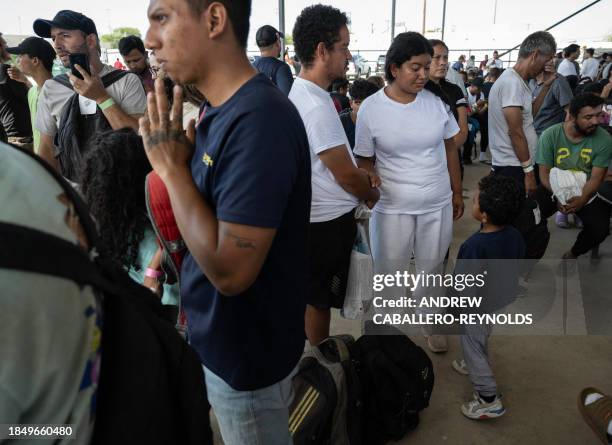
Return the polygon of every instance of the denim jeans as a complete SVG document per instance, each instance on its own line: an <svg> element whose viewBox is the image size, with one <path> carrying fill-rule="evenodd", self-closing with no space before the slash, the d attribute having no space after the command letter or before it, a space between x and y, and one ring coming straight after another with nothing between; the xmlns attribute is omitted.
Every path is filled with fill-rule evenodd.
<svg viewBox="0 0 612 445"><path fill-rule="evenodd" d="M293 372L283 380L267 387L251 391L237 391L210 370L204 367L208 398L217 419L223 440L226 445L292 445L293 442L288 429L289 406L293 397L292 384Z"/></svg>

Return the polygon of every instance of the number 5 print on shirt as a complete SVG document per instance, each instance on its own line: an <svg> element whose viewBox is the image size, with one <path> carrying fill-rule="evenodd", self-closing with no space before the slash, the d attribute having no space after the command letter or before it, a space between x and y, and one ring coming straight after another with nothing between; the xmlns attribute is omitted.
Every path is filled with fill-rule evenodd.
<svg viewBox="0 0 612 445"><path fill-rule="evenodd" d="M584 161L587 166L590 165L591 161L591 157L592 149L588 148L583 148L580 153L580 156Z"/></svg>

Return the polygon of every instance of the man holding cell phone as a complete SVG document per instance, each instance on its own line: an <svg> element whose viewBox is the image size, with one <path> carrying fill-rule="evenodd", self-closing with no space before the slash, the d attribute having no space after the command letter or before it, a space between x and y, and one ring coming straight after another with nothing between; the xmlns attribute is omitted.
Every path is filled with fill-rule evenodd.
<svg viewBox="0 0 612 445"><path fill-rule="evenodd" d="M36 123L36 127L41 134L39 155L60 171L57 157L62 147L57 147L54 142L66 104L76 92L79 96L79 111L85 121L100 111L112 129L128 127L138 130L138 118L143 115L146 108L146 96L139 78L131 73L127 73L105 88L102 79L115 69L105 64L100 60L100 44L95 24L91 19L80 13L68 10L63 10L58 12L52 20L38 19L34 22L34 31L41 37L52 39L54 48L64 67L72 69L68 76L70 85L63 84L59 76L52 81L46 82L40 93ZM94 135L86 135L87 140Z"/></svg>

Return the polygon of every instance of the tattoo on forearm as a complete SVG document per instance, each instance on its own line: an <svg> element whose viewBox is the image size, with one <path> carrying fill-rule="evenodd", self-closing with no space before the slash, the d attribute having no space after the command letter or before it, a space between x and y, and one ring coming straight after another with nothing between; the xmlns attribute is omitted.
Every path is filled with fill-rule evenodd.
<svg viewBox="0 0 612 445"><path fill-rule="evenodd" d="M152 147L156 145L170 141L178 142L182 142L186 141L184 132L180 130L170 130L168 131L155 131L150 134L146 136L145 143L146 141L147 146Z"/></svg>
<svg viewBox="0 0 612 445"><path fill-rule="evenodd" d="M231 233L227 233L227 236L233 238L235 242L236 247L243 249L251 249L255 250L256 248L254 241L254 240L242 237L237 236Z"/></svg>

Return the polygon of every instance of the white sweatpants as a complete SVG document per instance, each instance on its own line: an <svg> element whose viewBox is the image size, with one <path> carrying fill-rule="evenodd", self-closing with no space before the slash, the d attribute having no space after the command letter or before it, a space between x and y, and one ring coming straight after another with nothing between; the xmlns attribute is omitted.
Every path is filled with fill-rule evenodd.
<svg viewBox="0 0 612 445"><path fill-rule="evenodd" d="M371 246L374 262L382 260L396 260L405 262L405 268L409 265L411 258L414 254L417 270L421 271L420 262L427 262L431 261L442 262L452 241L453 215L452 203L448 205L434 212L414 215L410 214L386 214L373 212L370 223L370 232Z"/></svg>
<svg viewBox="0 0 612 445"><path fill-rule="evenodd" d="M448 205L436 211L424 214L385 214L377 212L373 212L370 222L370 237L375 273L380 274L394 274L398 271L409 271L410 263L413 254L415 259L416 273L441 273L441 267L452 240L453 218L453 208L451 202ZM416 289L413 295L419 300L427 295L426 289ZM417 312L431 312L428 310L417 310Z"/></svg>

